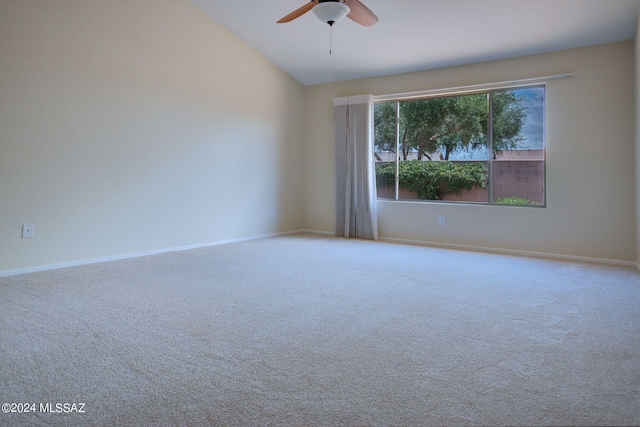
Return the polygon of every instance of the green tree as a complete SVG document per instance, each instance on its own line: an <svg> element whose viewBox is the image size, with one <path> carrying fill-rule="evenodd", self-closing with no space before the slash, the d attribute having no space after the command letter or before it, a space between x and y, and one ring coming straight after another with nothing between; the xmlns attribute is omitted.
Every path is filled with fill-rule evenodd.
<svg viewBox="0 0 640 427"><path fill-rule="evenodd" d="M518 148L520 143L524 138L521 132L522 127L525 123L527 115L527 111L522 99L513 91L507 91L494 93L493 98L493 149L494 157L506 150L513 150Z"/></svg>
<svg viewBox="0 0 640 427"><path fill-rule="evenodd" d="M376 104L374 108L374 131L375 151L395 152L396 140L396 102L388 102L384 103Z"/></svg>
<svg viewBox="0 0 640 427"><path fill-rule="evenodd" d="M374 110L374 130L376 151L396 152L396 109L398 104L400 109L399 120L400 160L407 160L410 153L416 153L418 160L437 160L430 157L437 152L442 156L440 160L449 160L451 153L474 150L488 146L488 94L483 94L458 96L397 102L377 103ZM526 109L515 92L511 91L493 93L493 156L505 150L516 149L522 140L521 130L526 118Z"/></svg>

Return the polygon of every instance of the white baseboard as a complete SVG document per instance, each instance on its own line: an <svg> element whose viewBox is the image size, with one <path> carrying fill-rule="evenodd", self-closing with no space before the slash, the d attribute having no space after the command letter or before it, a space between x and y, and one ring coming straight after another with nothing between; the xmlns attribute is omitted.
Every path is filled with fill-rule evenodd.
<svg viewBox="0 0 640 427"><path fill-rule="evenodd" d="M419 241L407 239L401 239L381 237L379 240L391 243L395 243L451 249L481 252L530 257L562 260L567 261L588 262L593 263L614 265L630 267L637 267L640 271L640 266L637 262L597 258L550 253L496 248L456 244L451 244L427 241Z"/></svg>
<svg viewBox="0 0 640 427"><path fill-rule="evenodd" d="M640 263L631 261L626 261L598 258L549 253L530 251L526 251L507 249L478 246L455 244L451 244L428 241L422 241L416 240L385 237L379 237L378 241L385 242L421 246L470 251L501 254L506 255L525 256L529 257L553 259L568 261L587 262L601 264L615 265L629 267L634 267L640 271ZM322 235L336 235L332 232L307 229L297 231L300 232Z"/></svg>
<svg viewBox="0 0 640 427"><path fill-rule="evenodd" d="M300 233L305 233L328 236L335 236L335 232L307 229L294 230L261 235L222 240L197 244L119 255L38 266L15 270L1 271L0 277L5 277L77 266L93 264L160 254L240 242ZM636 262L556 254L475 246L403 239L380 237L379 241L384 242L450 249L532 257L604 264L633 267L640 271L640 263Z"/></svg>
<svg viewBox="0 0 640 427"><path fill-rule="evenodd" d="M175 252L206 247L221 245L265 238L296 233L302 230L295 230L293 231L281 232L255 236L236 238L196 244L154 250L96 258L60 263L37 266L14 270L0 271L0 277L5 277L37 272L52 270L63 268L93 264L140 257L165 253Z"/></svg>

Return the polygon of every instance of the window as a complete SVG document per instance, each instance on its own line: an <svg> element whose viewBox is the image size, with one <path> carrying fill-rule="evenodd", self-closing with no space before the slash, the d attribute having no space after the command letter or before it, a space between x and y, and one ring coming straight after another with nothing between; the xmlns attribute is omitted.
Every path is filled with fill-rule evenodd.
<svg viewBox="0 0 640 427"><path fill-rule="evenodd" d="M379 199L477 203L505 205L545 206L545 174L544 85L537 85L446 96L375 102L374 111L376 182Z"/></svg>

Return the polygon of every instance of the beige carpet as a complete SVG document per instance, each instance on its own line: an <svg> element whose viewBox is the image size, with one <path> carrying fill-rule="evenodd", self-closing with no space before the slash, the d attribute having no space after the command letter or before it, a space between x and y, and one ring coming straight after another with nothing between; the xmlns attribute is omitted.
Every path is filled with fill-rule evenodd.
<svg viewBox="0 0 640 427"><path fill-rule="evenodd" d="M36 413L0 413L0 425L115 425L338 426L529 425L640 425L640 275L632 269L305 235L294 235L4 278L0 278L0 400L4 403L36 403ZM84 403L84 413L41 412L40 404Z"/></svg>

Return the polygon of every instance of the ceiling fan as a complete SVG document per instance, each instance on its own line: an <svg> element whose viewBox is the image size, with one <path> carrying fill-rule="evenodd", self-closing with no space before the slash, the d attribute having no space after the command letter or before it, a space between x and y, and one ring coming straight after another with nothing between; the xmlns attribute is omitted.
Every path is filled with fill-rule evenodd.
<svg viewBox="0 0 640 427"><path fill-rule="evenodd" d="M368 8L358 0L313 0L280 19L277 23L287 23L303 15L310 10L313 10L314 14L321 20L331 26L346 16L356 22L364 26L370 26L378 22L378 17Z"/></svg>

